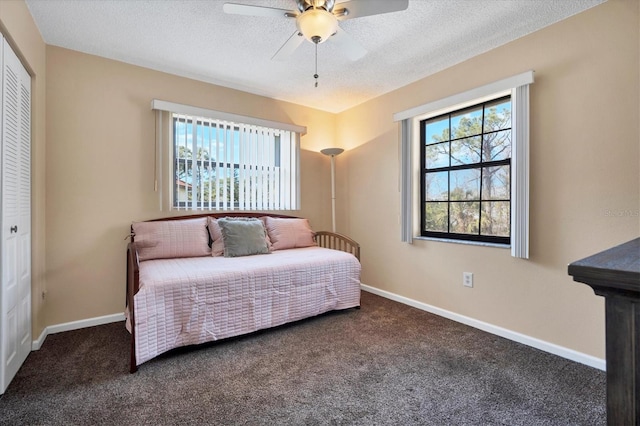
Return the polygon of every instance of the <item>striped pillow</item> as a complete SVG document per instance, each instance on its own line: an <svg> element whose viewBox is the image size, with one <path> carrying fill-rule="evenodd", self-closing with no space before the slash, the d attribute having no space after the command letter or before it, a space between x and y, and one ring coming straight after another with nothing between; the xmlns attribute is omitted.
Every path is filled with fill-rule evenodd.
<svg viewBox="0 0 640 426"><path fill-rule="evenodd" d="M216 219L212 217L207 217L209 234L212 242L212 250L211 255L215 257L224 255L224 244L222 232L220 227Z"/></svg>
<svg viewBox="0 0 640 426"><path fill-rule="evenodd" d="M202 218L148 222L134 222L132 226L135 242L137 246L140 261L163 258L198 257L211 255L211 249L208 245L209 239L206 227L208 218Z"/></svg>
<svg viewBox="0 0 640 426"><path fill-rule="evenodd" d="M275 218L266 216L264 219L268 235L271 242L273 250L279 250L315 246L316 244L313 238L315 234L311 228L307 219L289 218Z"/></svg>

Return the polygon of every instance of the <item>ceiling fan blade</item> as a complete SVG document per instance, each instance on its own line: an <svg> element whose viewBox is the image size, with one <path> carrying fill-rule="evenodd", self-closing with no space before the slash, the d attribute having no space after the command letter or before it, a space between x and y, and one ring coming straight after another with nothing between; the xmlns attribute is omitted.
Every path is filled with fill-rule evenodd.
<svg viewBox="0 0 640 426"><path fill-rule="evenodd" d="M345 9L348 11L346 15L339 16L339 19L343 20L388 13L405 10L408 6L408 0L352 0L336 4L333 10L334 14L340 15L341 11Z"/></svg>
<svg viewBox="0 0 640 426"><path fill-rule="evenodd" d="M351 36L339 27L337 31L329 40L333 43L335 43L338 48L342 50L346 57L353 61L355 61L365 56L367 52L362 45Z"/></svg>
<svg viewBox="0 0 640 426"><path fill-rule="evenodd" d="M294 11L283 9L249 5L233 3L225 3L223 6L223 11L228 14L234 14L252 16L277 17L290 17L292 13L294 17L297 13Z"/></svg>
<svg viewBox="0 0 640 426"><path fill-rule="evenodd" d="M276 53L272 58L272 60L279 61L283 61L289 58L305 39L302 35L299 35L299 32L296 30L292 35L283 45Z"/></svg>

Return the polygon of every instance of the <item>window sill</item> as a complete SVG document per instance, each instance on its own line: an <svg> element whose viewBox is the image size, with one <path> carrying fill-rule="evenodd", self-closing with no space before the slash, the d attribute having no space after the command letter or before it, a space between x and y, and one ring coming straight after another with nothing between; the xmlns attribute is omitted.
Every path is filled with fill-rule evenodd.
<svg viewBox="0 0 640 426"><path fill-rule="evenodd" d="M483 242L452 239L415 236L413 238L414 240L429 241L441 242L468 245L482 246L506 249L511 248L510 244L503 244Z"/></svg>

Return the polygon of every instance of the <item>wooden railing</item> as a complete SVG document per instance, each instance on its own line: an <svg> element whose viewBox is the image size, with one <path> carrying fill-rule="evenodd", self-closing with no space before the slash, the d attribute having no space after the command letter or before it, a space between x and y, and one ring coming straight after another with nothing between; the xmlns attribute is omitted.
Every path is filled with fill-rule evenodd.
<svg viewBox="0 0 640 426"><path fill-rule="evenodd" d="M357 242L350 238L340 234L327 231L318 231L315 235L315 240L320 247L338 250L353 254L360 261L360 247Z"/></svg>

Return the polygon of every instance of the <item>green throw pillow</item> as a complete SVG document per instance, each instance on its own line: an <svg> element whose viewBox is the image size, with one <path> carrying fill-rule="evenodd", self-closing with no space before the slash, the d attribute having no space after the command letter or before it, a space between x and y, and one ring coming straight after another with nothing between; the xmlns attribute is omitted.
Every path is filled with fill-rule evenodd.
<svg viewBox="0 0 640 426"><path fill-rule="evenodd" d="M235 257L259 254L268 254L269 250L266 241L266 233L263 222L259 219L245 218L222 218L217 220L222 232L224 244L224 257Z"/></svg>

